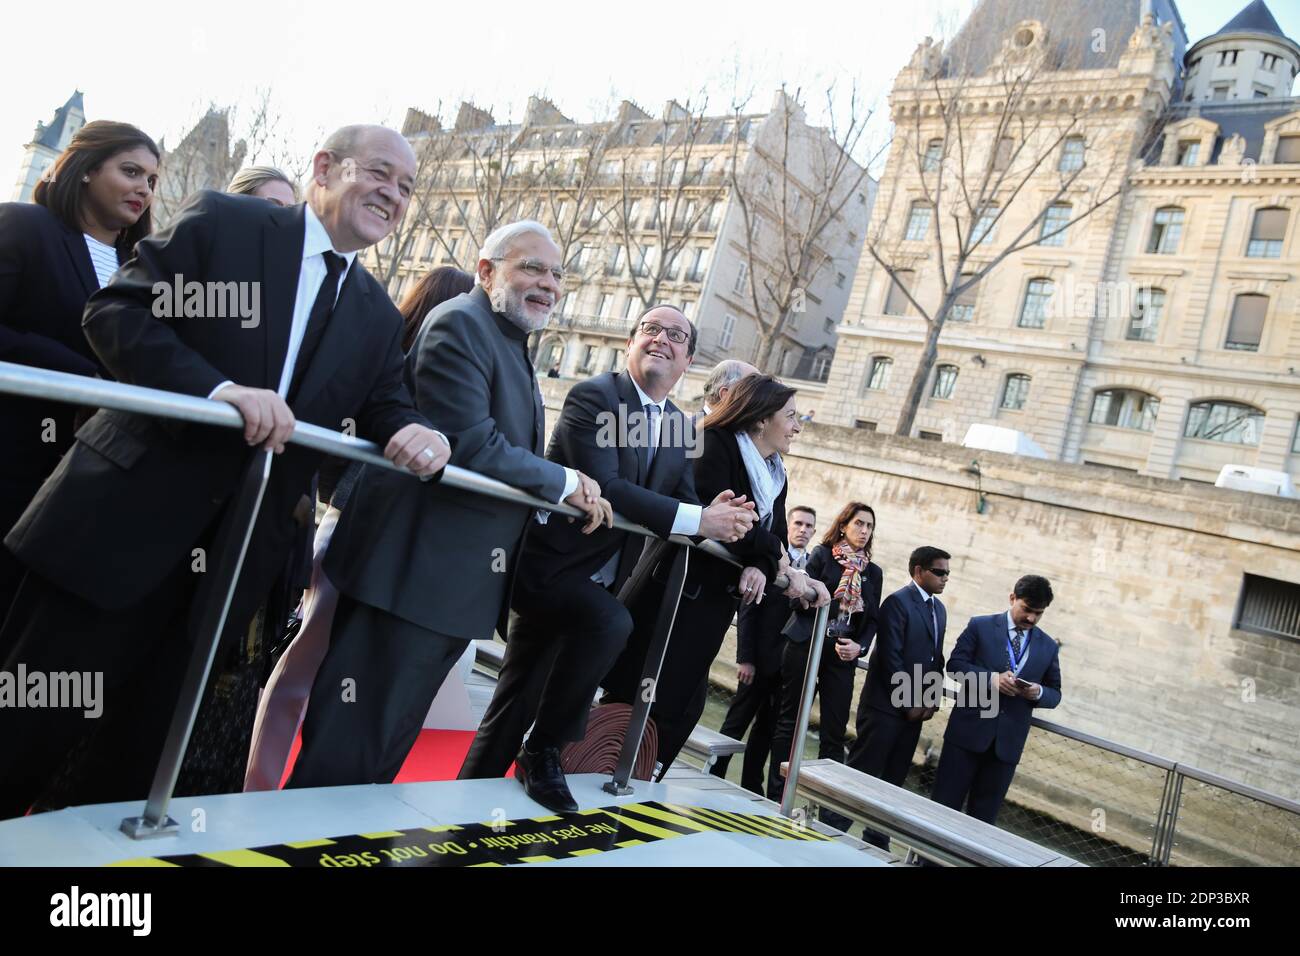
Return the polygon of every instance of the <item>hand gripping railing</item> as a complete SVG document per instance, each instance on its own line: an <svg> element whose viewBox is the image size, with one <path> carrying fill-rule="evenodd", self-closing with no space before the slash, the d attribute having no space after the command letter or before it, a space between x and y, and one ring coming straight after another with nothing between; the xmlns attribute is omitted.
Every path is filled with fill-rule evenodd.
<svg viewBox="0 0 1300 956"><path fill-rule="evenodd" d="M215 573L206 575L195 600L200 610L197 639L143 814L123 821L122 830L135 838L175 834L178 828L167 812L229 610L273 462L272 452L253 451L227 519L217 537ZM241 414L227 403L0 361L0 392L228 428L244 428ZM659 541L656 547L647 548L619 598L628 604L648 578L653 565L672 548L677 549L641 686L655 686L680 598L690 549L695 548L740 567L725 549L710 540L698 544L678 535L664 541L648 529L614 515L614 527ZM374 443L298 421L288 442L374 466L407 473L388 462ZM539 499L502 482L449 464L440 479L444 485L573 517L586 517L580 509ZM617 769L607 788L624 794L643 735L653 696L642 694L637 697ZM824 611L818 615L809 667L814 675L827 618ZM805 687L798 727L806 729L812 694ZM792 796L798 762L792 756L786 791ZM780 574L775 586L788 587L788 579Z"/></svg>

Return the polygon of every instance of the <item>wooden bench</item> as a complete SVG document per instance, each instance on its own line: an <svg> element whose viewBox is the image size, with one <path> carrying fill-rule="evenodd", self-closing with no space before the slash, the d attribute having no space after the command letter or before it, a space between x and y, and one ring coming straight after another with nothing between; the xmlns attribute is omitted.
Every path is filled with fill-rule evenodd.
<svg viewBox="0 0 1300 956"><path fill-rule="evenodd" d="M895 838L923 856L956 866L1084 866L1069 857L906 790L827 758L802 763L797 782L795 795L854 819Z"/></svg>

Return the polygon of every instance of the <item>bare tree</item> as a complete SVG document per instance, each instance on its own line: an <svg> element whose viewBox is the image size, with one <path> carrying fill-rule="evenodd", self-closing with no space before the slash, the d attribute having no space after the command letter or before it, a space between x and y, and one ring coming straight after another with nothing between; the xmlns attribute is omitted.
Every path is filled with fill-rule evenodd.
<svg viewBox="0 0 1300 956"><path fill-rule="evenodd" d="M748 165L741 164L740 149L749 121L743 115L743 104L734 107L735 118L729 173L732 193L741 214L747 290L758 331L754 363L760 369L781 374L784 370L770 368L775 347L796 314L804 312L807 290L835 260L835 250L854 248L847 240L846 205L865 186L871 161L860 163L854 160L872 113L862 107L855 87L848 97L846 120L840 120L833 86L826 91L830 127L822 130L808 125L798 90L792 97L782 88L775 107L756 137Z"/></svg>
<svg viewBox="0 0 1300 956"><path fill-rule="evenodd" d="M883 208L877 203L865 249L889 277L891 293L897 293L926 323L925 343L904 402L896 433L910 434L936 359L940 335L958 302L1011 255L1052 238L1095 212L1120 194L1131 152L1103 148L1107 127L1089 122L1101 101L1086 103L1059 73L1081 61L1081 46L1066 42L1051 47L1021 34L986 64L968 48L944 52L927 37L895 85L892 100L896 130L887 173L892 188ZM937 274L938 300L919 295L910 285L914 268L922 259L932 262ZM998 226L1014 209L1015 233L999 236ZM1087 32L1063 30L1066 37Z"/></svg>
<svg viewBox="0 0 1300 956"><path fill-rule="evenodd" d="M705 119L704 103L697 111L687 104L670 103L659 123L641 123L628 132L629 138L616 149L605 150L605 167L617 180L617 205L611 211L615 241L627 257L634 292L646 308L656 303L664 283L674 281L685 264L679 261L683 250L727 192L721 178L704 171L697 157L701 150Z"/></svg>
<svg viewBox="0 0 1300 956"><path fill-rule="evenodd" d="M234 103L222 108L210 103L190 125L176 148L170 150L162 143L163 156L160 164L159 187L153 206L155 222L161 226L196 192L203 189L224 190L236 172L246 164L276 165L295 182L303 182L310 170L310 154L304 155L292 148L284 119L269 90L259 90L251 104Z"/></svg>

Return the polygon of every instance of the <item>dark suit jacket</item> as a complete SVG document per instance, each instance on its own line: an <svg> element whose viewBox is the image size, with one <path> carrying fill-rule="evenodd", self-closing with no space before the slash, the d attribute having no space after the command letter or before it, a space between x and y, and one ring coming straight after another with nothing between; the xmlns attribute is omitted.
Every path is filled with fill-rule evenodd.
<svg viewBox="0 0 1300 956"><path fill-rule="evenodd" d="M249 387L277 388L287 348L304 238L304 206L280 208L257 198L202 192L192 199L163 232L139 242L134 257L87 304L83 324L86 338L108 371L120 381L203 398L225 379ZM98 606L123 609L142 600L181 562L233 495L250 453L239 430L203 427L103 409L78 430L76 441L5 541L31 569ZM355 420L359 436L384 444L401 426L423 422L401 380L401 317L377 282L354 260L315 356L290 404L297 419L340 430L347 419ZM293 511L318 465L320 453L291 445L274 463L240 581L258 590L281 570L294 532ZM260 283L260 326L248 328L239 316L154 316L154 283L172 283L178 274L186 281Z"/></svg>
<svg viewBox="0 0 1300 956"><path fill-rule="evenodd" d="M996 718L984 713L976 700L969 698L951 711L944 740L982 754L996 741L996 756L1003 762L1015 764L1019 760L1030 729L1029 721L1035 708L1055 708L1061 700L1058 644L1036 625L1028 634L1027 658L1019 674L1022 679L1042 685L1042 696L1036 701L999 694L994 683L992 692L997 695L998 710ZM959 679L962 674L977 673L985 680L1008 669L1008 632L1006 628L1007 612L973 617L957 640L948 663L948 671Z"/></svg>
<svg viewBox="0 0 1300 956"><path fill-rule="evenodd" d="M881 597L883 586L883 571L873 562L869 562L862 583L862 597L864 609L856 621L853 640L862 646L864 654L877 633ZM834 559L831 548L825 545L817 545L810 555L804 570L824 584L832 597L843 575L843 567ZM785 637L796 643L804 643L811 639L816 612L813 608L804 610L796 604L783 633ZM838 615L839 602L833 600L829 610L831 621Z"/></svg>
<svg viewBox="0 0 1300 956"><path fill-rule="evenodd" d="M683 443L673 443L670 438L687 435L685 415L670 401L666 402L661 427L661 443L647 473L645 450L621 441L610 441L609 427L623 421L631 425L645 418L636 389L628 371L604 373L574 385L569 391L546 453L551 461L580 470L599 483L603 493L618 514L665 537L670 534L679 503L697 503L693 472ZM601 528L589 535L581 534L581 523L553 514L545 524L531 527L525 550L526 585L534 589L544 588L545 582L558 573L576 572L590 578L616 553L621 554L613 586L616 592L634 568L646 542L642 537L615 529Z"/></svg>
<svg viewBox="0 0 1300 956"><path fill-rule="evenodd" d="M28 203L0 203L0 361L89 376L103 372L82 331L81 320L87 299L99 287L83 234L62 224L46 207ZM13 519L72 443L76 405L0 394L0 447L5 448L0 493L22 497L0 506ZM54 442L43 441L43 420L55 421Z"/></svg>
<svg viewBox="0 0 1300 956"><path fill-rule="evenodd" d="M760 604L742 605L737 613L737 647L736 660L738 664L754 664L757 676L769 676L780 672L782 654L786 641L782 631L791 615L791 601L770 584Z"/></svg>
<svg viewBox="0 0 1300 956"><path fill-rule="evenodd" d="M886 598L880 608L880 619L875 648L869 660L865 693L866 701L872 708L891 713L899 713L903 708L894 707L891 698L895 691L894 674L905 674L909 682L903 687L915 688L914 676L918 665L923 675L932 671L942 675L944 662L942 649L946 628L946 609L937 597L933 597L934 615L930 614L915 584L910 579L907 584ZM904 706L920 706L921 700L911 700L910 695ZM935 619L938 625L938 635L934 630Z"/></svg>
<svg viewBox="0 0 1300 956"><path fill-rule="evenodd" d="M340 592L432 631L466 639L490 638L494 627L505 633L508 594L520 544L535 509L435 484L425 484L391 472L368 467L363 469L331 540L324 568ZM543 458L545 408L527 350L527 334L492 309L487 293L480 287L440 304L426 319L406 361L404 376L421 412L453 442L452 464L499 480L548 501L558 501L565 484L564 468Z"/></svg>

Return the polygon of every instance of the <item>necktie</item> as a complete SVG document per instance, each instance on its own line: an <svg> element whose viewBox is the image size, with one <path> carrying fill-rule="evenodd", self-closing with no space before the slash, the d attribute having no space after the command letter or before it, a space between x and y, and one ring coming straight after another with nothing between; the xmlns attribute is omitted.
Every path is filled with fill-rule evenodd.
<svg viewBox="0 0 1300 956"><path fill-rule="evenodd" d="M1011 641L1014 658L1010 663L1010 669L1014 670L1015 665L1021 654L1022 640L1023 631L1019 628L1015 628L1011 637Z"/></svg>
<svg viewBox="0 0 1300 956"><path fill-rule="evenodd" d="M940 637L937 622L937 613L936 613L934 600L932 597L927 599L926 603L928 604L932 619L933 632L935 643L935 650L936 656L939 652L940 644Z"/></svg>
<svg viewBox="0 0 1300 956"><path fill-rule="evenodd" d="M295 362L288 395L291 400L296 394L322 338L335 304L338 292L338 277L347 263L344 258L330 251L326 251L322 253L326 268L326 276L313 303Z"/></svg>
<svg viewBox="0 0 1300 956"><path fill-rule="evenodd" d="M658 404L651 403L644 406L647 418L647 473L652 463L657 449L658 430L658 421L660 410Z"/></svg>

